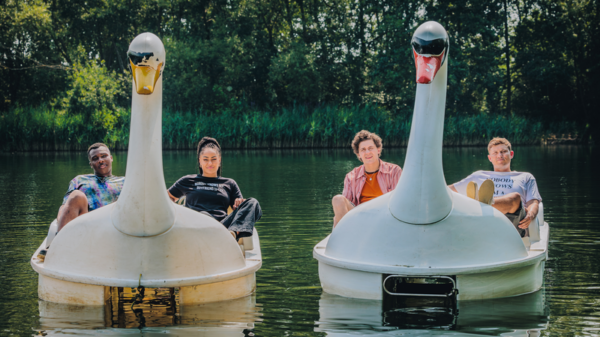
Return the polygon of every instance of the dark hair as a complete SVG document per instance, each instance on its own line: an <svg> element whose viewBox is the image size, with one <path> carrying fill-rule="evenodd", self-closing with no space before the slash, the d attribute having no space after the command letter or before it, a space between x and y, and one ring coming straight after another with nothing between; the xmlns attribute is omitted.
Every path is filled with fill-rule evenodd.
<svg viewBox="0 0 600 337"><path fill-rule="evenodd" d="M199 141L197 151L199 174L202 175L203 171L199 163L200 159L200 156L202 152L205 148L211 148L217 151L220 157L221 153L221 148L218 142L215 138L208 137L204 137ZM222 168L222 160L217 172L217 176L221 176Z"/></svg>
<svg viewBox="0 0 600 337"><path fill-rule="evenodd" d="M364 130L360 130L355 136L353 140L351 145L354 152L358 157L359 153L359 146L361 142L368 140L372 140L377 148L380 149L382 148L382 140L377 134L369 132L370 131Z"/></svg>
<svg viewBox="0 0 600 337"><path fill-rule="evenodd" d="M110 150L107 145L106 145L103 143L94 143L89 147L87 151L88 159L91 160L90 153L93 150L102 147L106 147L109 151L110 153Z"/></svg>

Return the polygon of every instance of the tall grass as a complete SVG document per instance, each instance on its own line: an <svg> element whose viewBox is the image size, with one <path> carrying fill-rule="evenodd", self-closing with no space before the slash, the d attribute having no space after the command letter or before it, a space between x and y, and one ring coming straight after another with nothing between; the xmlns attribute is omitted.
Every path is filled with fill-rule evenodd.
<svg viewBox="0 0 600 337"><path fill-rule="evenodd" d="M348 146L355 133L363 128L378 133L384 140L386 147L407 146L411 123L411 114L389 112L378 106L344 106L330 105L310 109L303 106L286 109L276 112L249 110L242 113L231 111L215 114L204 111L179 111L164 109L163 114L163 149L193 149L202 136L211 136L217 138L225 148L288 148L343 147ZM84 150L92 143L102 141L117 149L128 149L130 110L124 110L112 115L115 122L89 125L89 118L80 115L72 115L45 107L34 108L18 107L0 116L0 151L78 150ZM581 133L574 121L544 125L543 121L519 116L499 116L481 113L472 115L446 116L444 132L444 146L486 145L491 137L500 136L508 138L515 144L537 144L551 135L569 134L575 136Z"/></svg>

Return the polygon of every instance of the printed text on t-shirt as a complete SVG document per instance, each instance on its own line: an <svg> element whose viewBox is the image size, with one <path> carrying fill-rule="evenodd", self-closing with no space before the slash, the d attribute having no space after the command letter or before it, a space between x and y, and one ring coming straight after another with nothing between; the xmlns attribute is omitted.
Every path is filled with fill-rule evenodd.
<svg viewBox="0 0 600 337"><path fill-rule="evenodd" d="M217 191L223 187L223 184L213 183L196 182L195 185L196 185L196 189L199 190Z"/></svg>
<svg viewBox="0 0 600 337"><path fill-rule="evenodd" d="M494 181L495 188L494 195L496 196L505 194L504 191L499 190L501 189L512 189L513 187L514 182L512 178L506 177L508 178L498 178L492 177L491 180Z"/></svg>

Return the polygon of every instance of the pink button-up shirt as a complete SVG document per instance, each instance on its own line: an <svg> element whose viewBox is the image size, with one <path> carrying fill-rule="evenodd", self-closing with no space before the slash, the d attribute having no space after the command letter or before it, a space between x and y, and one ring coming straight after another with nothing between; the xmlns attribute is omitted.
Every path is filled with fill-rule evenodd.
<svg viewBox="0 0 600 337"><path fill-rule="evenodd" d="M356 206L360 204L360 196L366 182L366 177L364 164L355 168L345 176L343 196L353 203ZM400 166L379 160L380 165L377 178L379 185L383 194L390 192L395 188L399 180L402 170Z"/></svg>

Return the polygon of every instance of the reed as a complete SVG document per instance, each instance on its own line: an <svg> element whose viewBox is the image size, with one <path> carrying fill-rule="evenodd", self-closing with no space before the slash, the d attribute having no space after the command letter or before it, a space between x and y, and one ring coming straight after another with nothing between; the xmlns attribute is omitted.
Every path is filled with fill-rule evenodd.
<svg viewBox="0 0 600 337"><path fill-rule="evenodd" d="M163 149L194 149L200 137L209 136L217 138L225 148L286 148L345 147L349 145L355 133L363 129L378 133L388 147L399 147L407 145L411 124L411 113L391 112L379 106L373 105L357 106L328 105L319 107L296 106L274 112L260 111L248 109L243 112L227 110L218 114L205 111L180 111L166 108L163 112ZM100 141L106 143L115 149L126 150L128 145L130 111L126 109L115 111L97 111L89 116L73 115L46 106L36 107L18 107L0 115L0 151L85 150L89 144ZM514 144L540 144L544 139L562 137L577 138L582 132L575 122L544 123L540 120L521 116L500 116L482 113L472 115L446 116L444 132L444 146L463 146L486 145L490 138L497 136L506 137Z"/></svg>

